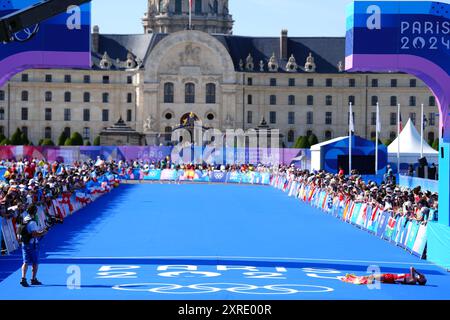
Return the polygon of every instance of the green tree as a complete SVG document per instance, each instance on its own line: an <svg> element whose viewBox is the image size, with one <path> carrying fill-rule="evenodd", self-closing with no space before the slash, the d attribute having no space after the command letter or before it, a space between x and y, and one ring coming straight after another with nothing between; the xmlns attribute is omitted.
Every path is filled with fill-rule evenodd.
<svg viewBox="0 0 450 320"><path fill-rule="evenodd" d="M3 146L8 146L12 145L11 141L8 139L6 138L0 142L0 145Z"/></svg>
<svg viewBox="0 0 450 320"><path fill-rule="evenodd" d="M385 139L384 141L383 139L383 144L386 146L390 146L388 145L392 144L393 140L389 139Z"/></svg>
<svg viewBox="0 0 450 320"><path fill-rule="evenodd" d="M94 146L100 146L100 136L97 136L94 140Z"/></svg>
<svg viewBox="0 0 450 320"><path fill-rule="evenodd" d="M299 149L308 149L312 146L309 144L309 140L308 137L304 136L303 136L299 138L301 139L300 140L298 146Z"/></svg>
<svg viewBox="0 0 450 320"><path fill-rule="evenodd" d="M20 136L21 141L21 145L28 146L26 145L30 145L30 142L27 136L23 131L22 134Z"/></svg>
<svg viewBox="0 0 450 320"><path fill-rule="evenodd" d="M61 133L61 134L58 139L58 146L63 146L65 145L65 141L66 141L68 137L65 130Z"/></svg>
<svg viewBox="0 0 450 320"><path fill-rule="evenodd" d="M76 132L74 132L70 138L73 146L83 146L84 142L83 143L83 139L80 133Z"/></svg>
<svg viewBox="0 0 450 320"><path fill-rule="evenodd" d="M293 147L294 148L298 149L300 144L300 142L303 137L304 136L299 136L296 141Z"/></svg>
<svg viewBox="0 0 450 320"><path fill-rule="evenodd" d="M310 146L310 147L314 145L319 143L319 141L316 135L314 134L310 135L308 138L308 142Z"/></svg>
<svg viewBox="0 0 450 320"><path fill-rule="evenodd" d="M439 139L437 139L433 142L432 147L432 148L438 151L439 151L440 142Z"/></svg>
<svg viewBox="0 0 450 320"><path fill-rule="evenodd" d="M91 146L91 142L88 140L86 140L84 144L86 146Z"/></svg>
<svg viewBox="0 0 450 320"><path fill-rule="evenodd" d="M20 129L18 127L17 129L11 137L11 144L17 146L22 145L22 133Z"/></svg>
<svg viewBox="0 0 450 320"><path fill-rule="evenodd" d="M64 146L73 146L73 143L71 138L67 138L64 144Z"/></svg>
<svg viewBox="0 0 450 320"><path fill-rule="evenodd" d="M55 146L54 142L50 139L43 139L40 145L43 146Z"/></svg>
<svg viewBox="0 0 450 320"><path fill-rule="evenodd" d="M0 142L6 139L6 136L4 134L0 134Z"/></svg>

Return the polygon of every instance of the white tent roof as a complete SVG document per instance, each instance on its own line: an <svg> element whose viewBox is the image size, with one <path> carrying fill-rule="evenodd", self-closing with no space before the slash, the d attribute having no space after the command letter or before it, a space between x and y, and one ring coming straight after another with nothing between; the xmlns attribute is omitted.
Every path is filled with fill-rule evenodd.
<svg viewBox="0 0 450 320"><path fill-rule="evenodd" d="M406 125L400 135L393 143L388 146L388 154L397 154L398 150L398 145L400 144L400 155L415 155L420 156L421 152L421 137L419 133L410 119ZM425 141L423 141L423 152L424 156L438 155L440 153L435 150ZM397 142L400 138L400 143Z"/></svg>

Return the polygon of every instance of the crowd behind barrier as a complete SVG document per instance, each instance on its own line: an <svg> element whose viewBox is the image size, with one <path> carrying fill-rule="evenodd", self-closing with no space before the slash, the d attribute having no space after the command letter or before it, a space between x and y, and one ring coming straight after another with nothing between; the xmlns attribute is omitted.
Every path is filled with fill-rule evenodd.
<svg viewBox="0 0 450 320"><path fill-rule="evenodd" d="M342 220L400 247L421 258L426 258L427 234L428 221L437 220L437 194L426 193L429 198L428 204L423 203L424 199L420 197L421 193L420 189L401 191L398 187L394 189L389 185L382 185L387 192L385 198L380 198L379 189L373 182L366 186L364 183L350 180L343 180L339 181L339 177L323 173L324 172L315 175L307 173L295 174L291 171L277 172L271 177L270 185L287 193L290 197L294 197ZM399 199L410 194L411 191L416 197L417 206L409 201L402 202L395 197L395 193L399 194ZM358 186L358 183L366 188ZM372 192L376 193L372 198Z"/></svg>
<svg viewBox="0 0 450 320"><path fill-rule="evenodd" d="M78 163L71 165L65 165L57 162L51 163L40 160L34 159L30 161L1 161L0 204L0 243L2 254L9 254L20 248L17 231L23 222L29 208L32 204L37 206L36 222L40 229L49 229L59 223L63 223L65 219L108 192L119 184L120 180L114 172L114 164L105 162L97 163L92 162Z"/></svg>

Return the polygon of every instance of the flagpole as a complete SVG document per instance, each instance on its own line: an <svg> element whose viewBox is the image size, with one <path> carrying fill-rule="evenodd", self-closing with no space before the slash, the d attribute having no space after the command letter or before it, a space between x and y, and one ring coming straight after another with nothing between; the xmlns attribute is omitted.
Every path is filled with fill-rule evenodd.
<svg viewBox="0 0 450 320"><path fill-rule="evenodd" d="M400 132L400 118L401 106L402 105L398 104L398 113L397 117L398 127L397 147L397 173L400 174Z"/></svg>
<svg viewBox="0 0 450 320"><path fill-rule="evenodd" d="M379 174L378 173L378 153L379 141L378 143L379 137L380 120L379 117L379 104L377 101L377 108L376 113L377 111L376 129L376 140L375 159L375 175Z"/></svg>
<svg viewBox="0 0 450 320"><path fill-rule="evenodd" d="M352 127L354 126L353 122L352 103L351 101L349 105L350 106L349 119L349 175L351 175L352 169L352 132L353 128Z"/></svg>
<svg viewBox="0 0 450 320"><path fill-rule="evenodd" d="M422 118L421 125L421 158L423 158L424 143L424 104L422 104L421 107L421 120Z"/></svg>

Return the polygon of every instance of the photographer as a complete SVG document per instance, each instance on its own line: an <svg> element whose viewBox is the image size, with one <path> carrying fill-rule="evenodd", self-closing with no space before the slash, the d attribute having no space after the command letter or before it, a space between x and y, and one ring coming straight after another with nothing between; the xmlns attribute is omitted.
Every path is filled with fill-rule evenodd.
<svg viewBox="0 0 450 320"><path fill-rule="evenodd" d="M20 283L23 287L29 287L26 277L28 268L28 265L32 264L32 274L31 285L42 285L42 283L37 280L37 276L39 260L39 244L38 246L39 239L47 233L47 228L43 229L39 228L35 220L37 212L37 208L33 203L25 213L22 224L19 228L19 232L18 233L21 241L23 258L22 275L22 279Z"/></svg>

